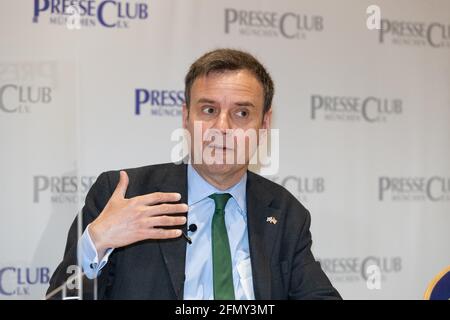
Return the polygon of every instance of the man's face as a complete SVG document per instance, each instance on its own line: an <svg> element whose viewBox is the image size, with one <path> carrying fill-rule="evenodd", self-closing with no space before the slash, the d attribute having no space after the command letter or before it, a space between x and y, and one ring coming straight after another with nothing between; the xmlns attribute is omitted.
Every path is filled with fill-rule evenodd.
<svg viewBox="0 0 450 320"><path fill-rule="evenodd" d="M254 144L249 142L249 136L245 136L245 144L239 142L237 137L230 139L230 132L236 133L236 129L243 129L237 131L246 132L254 131L258 135L258 129L268 129L270 125L271 109L263 115L264 98L262 85L249 70L238 70L236 71L214 72L196 79L192 86L190 94L190 107L183 106L183 127L189 131L192 140L191 147L191 156L201 148L203 157L202 164L196 166L205 173L212 175L231 174L247 168L249 160L255 151ZM195 122L201 129L202 138L200 143L196 143L194 137L194 126ZM205 155L211 156L215 159L222 159L221 163L215 163L211 164L205 163ZM214 132L214 138L204 134L208 132ZM246 161L238 161L239 157L244 155ZM217 132L221 135L223 139L217 139Z"/></svg>

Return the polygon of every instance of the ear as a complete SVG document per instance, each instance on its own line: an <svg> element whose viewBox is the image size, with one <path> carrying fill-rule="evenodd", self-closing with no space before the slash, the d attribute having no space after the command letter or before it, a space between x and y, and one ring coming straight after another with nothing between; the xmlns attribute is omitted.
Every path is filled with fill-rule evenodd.
<svg viewBox="0 0 450 320"><path fill-rule="evenodd" d="M272 114L272 107L270 107L270 109L264 114L263 119L262 125L262 129L266 129L269 130L271 126Z"/></svg>
<svg viewBox="0 0 450 320"><path fill-rule="evenodd" d="M186 103L183 103L182 108L182 116L183 128L186 129L187 129L189 114L189 109L187 107Z"/></svg>

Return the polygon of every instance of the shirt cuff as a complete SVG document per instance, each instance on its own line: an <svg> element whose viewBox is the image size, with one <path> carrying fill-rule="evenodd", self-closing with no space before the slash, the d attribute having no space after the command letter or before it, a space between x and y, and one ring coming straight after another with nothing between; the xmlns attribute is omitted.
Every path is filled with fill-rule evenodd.
<svg viewBox="0 0 450 320"><path fill-rule="evenodd" d="M81 237L78 242L78 258L79 264L81 263L82 268L87 278L93 279L100 275L101 270L107 263L110 255L113 251L113 248L107 249L103 258L99 261L98 253L92 240L89 233L89 224Z"/></svg>

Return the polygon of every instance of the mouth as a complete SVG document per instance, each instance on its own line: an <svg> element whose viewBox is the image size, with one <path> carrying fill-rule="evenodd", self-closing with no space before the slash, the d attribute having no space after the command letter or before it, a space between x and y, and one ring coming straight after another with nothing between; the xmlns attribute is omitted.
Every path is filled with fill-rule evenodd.
<svg viewBox="0 0 450 320"><path fill-rule="evenodd" d="M207 147L220 150L225 152L226 151L232 151L235 149L224 146L220 145L210 145L212 144L208 145Z"/></svg>

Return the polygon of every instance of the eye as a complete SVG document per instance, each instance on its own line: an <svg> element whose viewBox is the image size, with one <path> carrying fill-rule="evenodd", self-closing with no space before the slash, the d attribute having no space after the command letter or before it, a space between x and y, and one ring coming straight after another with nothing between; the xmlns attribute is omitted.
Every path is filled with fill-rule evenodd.
<svg viewBox="0 0 450 320"><path fill-rule="evenodd" d="M202 112L205 114L211 115L214 114L215 110L215 108L211 106L205 106L203 107L202 108Z"/></svg>
<svg viewBox="0 0 450 320"><path fill-rule="evenodd" d="M237 112L236 111L237 116L241 118L245 118L248 117L249 113L248 110L241 110Z"/></svg>

